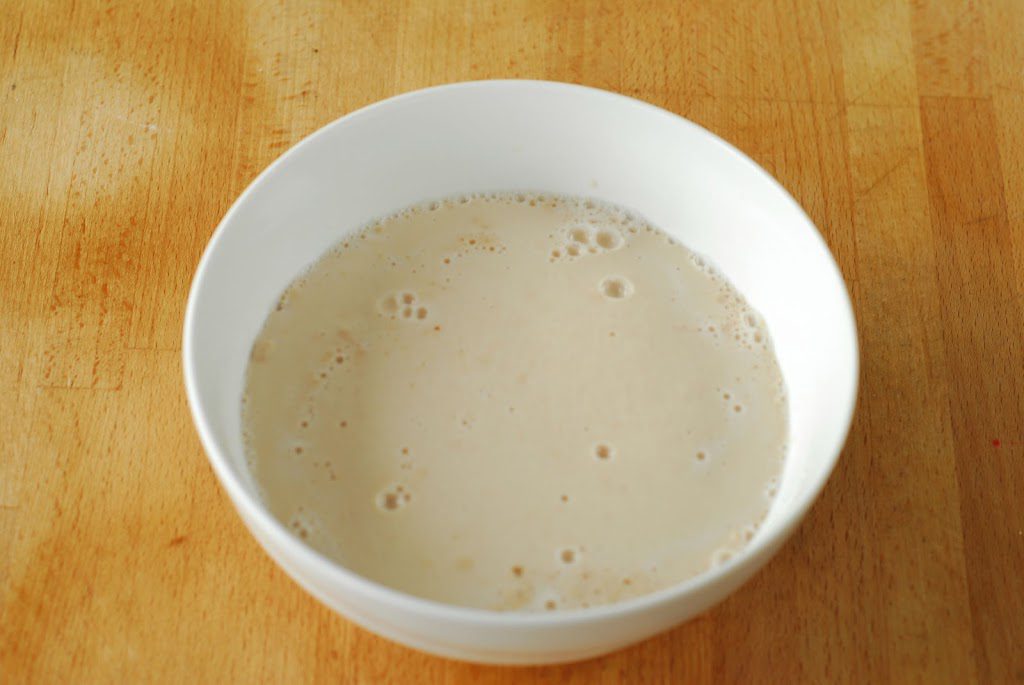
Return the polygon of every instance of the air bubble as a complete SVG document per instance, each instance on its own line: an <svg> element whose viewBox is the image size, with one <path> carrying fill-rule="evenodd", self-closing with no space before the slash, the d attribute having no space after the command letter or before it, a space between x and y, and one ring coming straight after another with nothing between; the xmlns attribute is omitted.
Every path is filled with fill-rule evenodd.
<svg viewBox="0 0 1024 685"><path fill-rule="evenodd" d="M427 314L427 309L424 307L419 307L416 313L417 319L422 320L426 318Z"/></svg>
<svg viewBox="0 0 1024 685"><path fill-rule="evenodd" d="M738 404L737 404L733 406L733 411L736 413L740 413L744 410L743 409L742 405Z"/></svg>
<svg viewBox="0 0 1024 685"><path fill-rule="evenodd" d="M571 564L575 563L577 559L577 555L576 551L571 548L565 548L560 551L558 556L560 561L564 564Z"/></svg>
<svg viewBox="0 0 1024 685"><path fill-rule="evenodd" d="M389 512L393 512L403 507L411 501L411 493L402 485L396 484L378 493L376 500L377 507L383 511Z"/></svg>
<svg viewBox="0 0 1024 685"><path fill-rule="evenodd" d="M258 340L253 346L250 355L251 362L260 363L266 361L269 354L273 349L275 345L272 341L264 340Z"/></svg>
<svg viewBox="0 0 1024 685"><path fill-rule="evenodd" d="M518 565L513 566L511 570L514 576L519 577L523 577L524 570L522 566Z"/></svg>
<svg viewBox="0 0 1024 685"><path fill-rule="evenodd" d="M614 250L621 246L622 242L621 235L616 232L606 230L602 230L597 234L596 239L597 245L606 250Z"/></svg>
<svg viewBox="0 0 1024 685"><path fill-rule="evenodd" d="M707 455L704 451L698 451L695 456L698 461L703 461L706 459Z"/></svg>
<svg viewBox="0 0 1024 685"><path fill-rule="evenodd" d="M588 231L583 228L575 228L570 231L570 236L573 241L580 244L588 244L590 241L590 237Z"/></svg>
<svg viewBox="0 0 1024 685"><path fill-rule="evenodd" d="M720 566L728 562L732 558L733 554L732 550L726 549L718 549L712 555L712 561L711 559L712 566Z"/></svg>
<svg viewBox="0 0 1024 685"><path fill-rule="evenodd" d="M567 254L572 257L576 257L580 255L580 250L578 246L574 244L570 244L566 249Z"/></svg>
<svg viewBox="0 0 1024 685"><path fill-rule="evenodd" d="M395 295L387 295L378 302L378 311L383 314L388 315L393 315L399 310L399 303Z"/></svg>
<svg viewBox="0 0 1024 685"><path fill-rule="evenodd" d="M407 304L412 304L416 299L414 294L410 293L404 293L402 296L402 303Z"/></svg>
<svg viewBox="0 0 1024 685"><path fill-rule="evenodd" d="M299 507L289 520L288 527L298 535L302 540L307 540L317 531L318 527L314 518L301 507Z"/></svg>
<svg viewBox="0 0 1024 685"><path fill-rule="evenodd" d="M627 279L623 277L616 276L605 278L600 284L600 290L608 299L624 299L630 297L633 293L633 284Z"/></svg>
<svg viewBox="0 0 1024 685"><path fill-rule="evenodd" d="M551 611L551 610L555 610L557 607L556 601L552 600L547 600L545 603L545 609Z"/></svg>
<svg viewBox="0 0 1024 685"><path fill-rule="evenodd" d="M595 457L601 460L609 460L613 456L614 452L613 448L606 444L599 444L595 446L594 453Z"/></svg>

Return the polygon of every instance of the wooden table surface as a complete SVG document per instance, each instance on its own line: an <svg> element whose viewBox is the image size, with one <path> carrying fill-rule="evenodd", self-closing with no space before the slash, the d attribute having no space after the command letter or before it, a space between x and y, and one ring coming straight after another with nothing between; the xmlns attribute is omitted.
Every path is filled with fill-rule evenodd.
<svg viewBox="0 0 1024 685"><path fill-rule="evenodd" d="M559 682L1024 682L1024 0L733 0L725 2L301 2L224 0L169 3L0 1L0 682ZM859 408L848 444L831 481L801 529L768 568L722 605L666 634L608 657L559 668L514 669L465 665L419 654L370 635L321 607L283 574L249 537L207 465L187 412L180 365L181 325L190 278L215 224L254 175L295 142L341 114L391 95L433 84L495 77L557 79L616 90L676 111L730 140L776 176L801 202L824 234L848 282L860 325L863 367Z"/></svg>

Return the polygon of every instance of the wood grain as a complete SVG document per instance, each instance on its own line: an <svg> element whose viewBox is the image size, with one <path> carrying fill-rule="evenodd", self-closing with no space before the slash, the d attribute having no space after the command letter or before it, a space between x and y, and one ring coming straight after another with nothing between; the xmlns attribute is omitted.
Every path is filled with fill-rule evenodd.
<svg viewBox="0 0 1024 685"><path fill-rule="evenodd" d="M257 1L121 3L0 0L0 536L0 682L806 682L1024 682L1024 165L1024 4L1017 0L729 0L721 2L311 2ZM503 669L458 664L409 651L361 631L317 604L273 565L244 530L206 464L184 405L180 366L180 330L189 279L217 220L256 173L301 137L348 111L398 92L451 81L497 77L564 80L613 89L676 111L736 143L789 188L819 226L849 282L862 336L863 376L857 419L839 466L809 518L774 562L724 604L669 633L605 658L555 668Z"/></svg>

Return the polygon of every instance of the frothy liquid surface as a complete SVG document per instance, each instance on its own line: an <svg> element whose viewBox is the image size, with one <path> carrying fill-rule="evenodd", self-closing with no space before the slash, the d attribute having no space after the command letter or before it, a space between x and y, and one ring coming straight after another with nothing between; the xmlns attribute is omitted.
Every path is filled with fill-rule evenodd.
<svg viewBox="0 0 1024 685"><path fill-rule="evenodd" d="M769 508L785 449L787 410L780 372L761 319L735 290L698 257L637 217L594 201L527 195L498 195L431 203L373 224L325 255L283 295L253 347L243 411L250 467L270 510L309 544L357 573L408 593L454 604L502 610L548 610L610 603L672 585L727 559L747 542Z"/></svg>

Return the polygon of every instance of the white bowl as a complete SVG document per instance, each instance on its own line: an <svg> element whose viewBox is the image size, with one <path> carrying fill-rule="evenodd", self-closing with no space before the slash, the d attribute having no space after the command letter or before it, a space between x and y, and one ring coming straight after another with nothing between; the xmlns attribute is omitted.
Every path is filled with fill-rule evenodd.
<svg viewBox="0 0 1024 685"><path fill-rule="evenodd" d="M858 378L858 354L854 318L841 275L816 228L785 190L746 156L699 126L654 106L616 94L574 85L525 81L483 81L430 88L389 99L343 117L303 140L264 171L232 206L217 229L196 271L185 318L183 350L186 389L195 424L214 470L249 529L274 560L314 596L349 619L382 636L433 654L485 663L532 664L572 661L612 651L667 629L709 608L749 578L775 553L805 515L836 463L852 418ZM598 197L631 208L713 261L766 318L788 389L791 427L788 454L777 498L764 524L749 546L725 565L663 591L609 606L538 614L501 613L451 606L406 595L349 571L312 550L270 514L257 496L245 466L240 421L240 402L249 350L269 311L290 281L342 236L370 220L416 202L468 191L531 190Z"/></svg>

